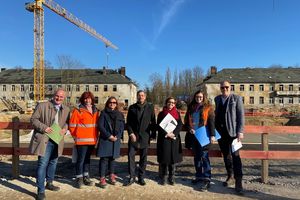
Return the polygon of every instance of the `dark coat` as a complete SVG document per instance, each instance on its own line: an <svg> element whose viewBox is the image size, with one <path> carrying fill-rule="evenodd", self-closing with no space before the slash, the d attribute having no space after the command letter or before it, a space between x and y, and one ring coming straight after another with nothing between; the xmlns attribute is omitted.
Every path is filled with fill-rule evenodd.
<svg viewBox="0 0 300 200"><path fill-rule="evenodd" d="M180 133L182 126L183 125L180 117L177 121L178 124L173 132L176 136L176 140L171 139L169 138L165 138L166 132L158 125L158 129L157 144L157 159L158 163L163 164L171 164L178 163L182 161L182 147L181 142ZM158 116L157 123L158 124L163 120L164 119L163 112L160 112ZM178 113L179 116L181 115Z"/></svg>
<svg viewBox="0 0 300 200"><path fill-rule="evenodd" d="M147 101L144 110L143 114L140 120L138 117L138 111L139 107L138 107L137 103L134 104L129 107L127 117L127 127L128 133L129 135L133 133L135 134L137 138L137 142L133 143L129 139L128 143L137 147L142 148L147 148L149 144L150 140L150 136L155 139L156 123L155 114L153 104L147 103Z"/></svg>
<svg viewBox="0 0 300 200"><path fill-rule="evenodd" d="M124 119L120 121L118 129L117 127L116 129L120 131L113 133L112 126L111 127L112 121L107 113L102 111L100 117L98 121L98 126L100 133L99 139L98 142L98 146L96 154L99 157L109 157L118 158L120 155L121 137L122 139L125 125L124 117L122 118ZM118 139L114 142L113 142L108 139L111 135L117 136ZM121 112L120 114L123 116Z"/></svg>

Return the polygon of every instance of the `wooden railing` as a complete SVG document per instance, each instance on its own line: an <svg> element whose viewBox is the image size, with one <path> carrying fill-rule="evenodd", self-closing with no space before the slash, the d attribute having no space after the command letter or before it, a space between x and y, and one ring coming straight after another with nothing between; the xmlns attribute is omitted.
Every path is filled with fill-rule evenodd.
<svg viewBox="0 0 300 200"><path fill-rule="evenodd" d="M268 183L268 178L269 160L296 160L300 159L300 145L297 145L298 148L292 150L269 150L269 144L268 140L269 134L300 134L300 126L245 126L245 134L261 134L261 150L251 150L247 148L247 145L244 145L243 150L240 150L241 158L250 159L260 159L262 162L261 179L263 183ZM12 155L12 175L14 178L18 178L20 174L19 157L21 155L30 155L28 148L28 144L24 147L20 147L20 143L19 132L20 129L27 130L33 129L29 122L20 122L19 117L14 117L11 122L0 122L0 130L12 130L12 142L10 147L6 146L1 146L0 142L0 155ZM66 143L63 153L65 155L72 155L72 145ZM211 158L212 157L222 157L221 151L217 150L210 150L209 154ZM151 144L149 148L148 155L156 155L155 144ZM121 151L122 156L127 154L127 144L122 144ZM183 149L183 156L193 156L192 152L187 149Z"/></svg>

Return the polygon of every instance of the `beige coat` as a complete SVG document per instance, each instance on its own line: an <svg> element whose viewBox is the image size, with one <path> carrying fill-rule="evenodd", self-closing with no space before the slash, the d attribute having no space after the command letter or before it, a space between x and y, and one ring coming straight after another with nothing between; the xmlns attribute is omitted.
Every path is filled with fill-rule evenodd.
<svg viewBox="0 0 300 200"><path fill-rule="evenodd" d="M44 156L46 148L49 138L45 133L45 129L53 124L55 120L56 110L54 104L50 101L47 102L43 102L38 104L30 120L34 128L34 132L32 136L29 148L30 152L35 155ZM70 110L67 106L63 105L62 104L61 111L59 114L59 124L61 128L65 128L67 131L69 118ZM58 156L62 155L63 150L64 146L64 140L62 139L58 146Z"/></svg>

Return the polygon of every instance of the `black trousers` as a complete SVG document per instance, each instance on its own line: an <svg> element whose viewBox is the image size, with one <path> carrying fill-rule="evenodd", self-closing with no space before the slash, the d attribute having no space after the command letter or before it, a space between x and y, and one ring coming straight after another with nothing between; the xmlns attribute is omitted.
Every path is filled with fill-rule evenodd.
<svg viewBox="0 0 300 200"><path fill-rule="evenodd" d="M174 177L175 171L175 164L165 164L159 163L159 178L164 179L166 177L167 173L168 170L168 174L169 178L170 178Z"/></svg>
<svg viewBox="0 0 300 200"><path fill-rule="evenodd" d="M139 151L140 156L138 172L138 178L144 178L146 169L147 159L148 148L144 148L140 149L134 146L129 143L128 146L128 169L130 177L132 177L132 178L136 176L135 172L136 170L135 156L137 151Z"/></svg>
<svg viewBox="0 0 300 200"><path fill-rule="evenodd" d="M229 135L227 136L226 134L222 134L222 137L218 141L221 152L222 152L226 170L227 171L227 175L230 176L234 175L234 178L237 179L242 179L243 174L242 169L242 164L241 159L239 154L239 150L236 151L232 153L231 146L232 142L235 138L230 137Z"/></svg>
<svg viewBox="0 0 300 200"><path fill-rule="evenodd" d="M99 171L100 177L105 177L107 173L106 173L108 170L108 174L114 174L115 163L115 159L112 157L101 157L99 163Z"/></svg>

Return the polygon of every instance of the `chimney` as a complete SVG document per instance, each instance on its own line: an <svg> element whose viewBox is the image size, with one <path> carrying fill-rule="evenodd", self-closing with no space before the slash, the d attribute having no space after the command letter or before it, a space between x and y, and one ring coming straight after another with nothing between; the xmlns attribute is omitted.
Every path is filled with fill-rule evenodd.
<svg viewBox="0 0 300 200"><path fill-rule="evenodd" d="M214 75L217 74L217 67L215 66L211 66L210 71L210 75Z"/></svg>
<svg viewBox="0 0 300 200"><path fill-rule="evenodd" d="M119 70L119 74L123 75L124 77L126 73L126 68L125 67L121 67Z"/></svg>

